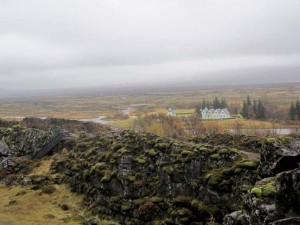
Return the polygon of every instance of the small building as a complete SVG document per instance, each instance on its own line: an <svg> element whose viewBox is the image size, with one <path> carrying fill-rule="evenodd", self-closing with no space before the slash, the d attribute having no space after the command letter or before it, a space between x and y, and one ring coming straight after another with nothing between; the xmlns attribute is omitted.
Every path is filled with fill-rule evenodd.
<svg viewBox="0 0 300 225"><path fill-rule="evenodd" d="M169 108L167 114L167 116L172 116L173 117L177 116L177 113L173 110L171 109L173 108Z"/></svg>
<svg viewBox="0 0 300 225"><path fill-rule="evenodd" d="M202 110L201 111L201 115L202 119L227 119L231 118L230 113L227 108L221 109L210 109L206 108Z"/></svg>

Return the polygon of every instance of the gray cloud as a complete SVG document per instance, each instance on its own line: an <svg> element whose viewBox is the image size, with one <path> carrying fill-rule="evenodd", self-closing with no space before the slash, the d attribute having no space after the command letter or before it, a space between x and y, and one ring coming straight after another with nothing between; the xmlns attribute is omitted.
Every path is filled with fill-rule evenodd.
<svg viewBox="0 0 300 225"><path fill-rule="evenodd" d="M228 76L229 72L243 69L257 71L257 68L291 68L300 66L300 2L296 0L255 0L251 1L229 0L224 1L214 0L151 0L113 0L107 1L87 0L53 0L49 1L29 0L25 2L20 0L0 0L0 89L9 86L16 89L52 88L142 83L198 78L205 80Z"/></svg>

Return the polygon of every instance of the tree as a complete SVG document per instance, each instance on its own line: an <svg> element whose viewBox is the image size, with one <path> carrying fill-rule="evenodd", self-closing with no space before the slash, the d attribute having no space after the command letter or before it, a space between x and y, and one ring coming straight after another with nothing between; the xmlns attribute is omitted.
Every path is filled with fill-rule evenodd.
<svg viewBox="0 0 300 225"><path fill-rule="evenodd" d="M220 108L227 108L228 106L227 102L225 98L222 98Z"/></svg>
<svg viewBox="0 0 300 225"><path fill-rule="evenodd" d="M291 120L295 120L296 118L296 112L297 114L296 109L296 107L295 109L294 103L292 103L290 108L289 111L289 119Z"/></svg>
<svg viewBox="0 0 300 225"><path fill-rule="evenodd" d="M300 120L300 101L298 100L297 99L295 110L296 115L295 115L297 120Z"/></svg>
<svg viewBox="0 0 300 225"><path fill-rule="evenodd" d="M201 104L197 104L196 107L195 112L196 110L196 114L201 115L202 105Z"/></svg>
<svg viewBox="0 0 300 225"><path fill-rule="evenodd" d="M253 110L255 115L254 115L256 119L257 117L257 102L255 99L253 102Z"/></svg>
<svg viewBox="0 0 300 225"><path fill-rule="evenodd" d="M215 109L220 108L220 104L221 105L219 100L216 96L213 102L213 108Z"/></svg>
<svg viewBox="0 0 300 225"><path fill-rule="evenodd" d="M234 114L236 115L240 114L239 113L237 106L235 104L234 110Z"/></svg>
<svg viewBox="0 0 300 225"><path fill-rule="evenodd" d="M259 100L258 103L257 107L257 111L256 118L259 119L265 119L266 117L266 111L264 106L262 102L262 101Z"/></svg>
<svg viewBox="0 0 300 225"><path fill-rule="evenodd" d="M248 106L252 105L251 100L249 94L247 97L247 104Z"/></svg>
<svg viewBox="0 0 300 225"><path fill-rule="evenodd" d="M242 113L241 112L242 116L246 119L249 119L249 108L248 103L247 105L245 101L243 102Z"/></svg>

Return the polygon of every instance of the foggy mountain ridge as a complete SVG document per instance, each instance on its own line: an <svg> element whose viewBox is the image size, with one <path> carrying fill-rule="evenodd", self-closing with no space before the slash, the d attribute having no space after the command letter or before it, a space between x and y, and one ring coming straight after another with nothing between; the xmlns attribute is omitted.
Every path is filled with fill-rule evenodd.
<svg viewBox="0 0 300 225"><path fill-rule="evenodd" d="M0 89L0 100L14 98L18 99L52 97L63 95L81 96L90 95L106 95L122 93L136 93L169 90L167 91L182 89L200 89L224 87L243 87L267 85L286 84L296 83L300 82L300 68L296 67L292 68L268 69L264 68L256 69L227 71L225 76L223 76L224 72L216 73L212 73L208 75L209 78L200 77L195 76L191 78L183 78L166 82L157 82L147 83L115 85L95 86L86 87L60 88L45 89L33 90L35 89L27 90L16 90Z"/></svg>

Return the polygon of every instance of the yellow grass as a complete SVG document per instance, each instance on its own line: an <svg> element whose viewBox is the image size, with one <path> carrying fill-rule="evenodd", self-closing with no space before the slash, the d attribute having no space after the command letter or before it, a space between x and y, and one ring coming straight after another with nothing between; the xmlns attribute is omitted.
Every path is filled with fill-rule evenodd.
<svg viewBox="0 0 300 225"><path fill-rule="evenodd" d="M82 204L83 196L71 192L68 186L64 185L54 185L55 189L55 192L51 194L45 194L40 191L42 190L31 190L31 186L23 186L19 185L11 186L0 184L0 224L19 225L35 225L39 224L48 225L77 225L82 224L82 220L88 213ZM53 160L51 159L46 159L41 162L40 166L33 170L30 175L45 175L49 173L50 166ZM104 225L114 225L118 223L102 220L98 220ZM69 206L69 210L65 211L61 208L62 203Z"/></svg>
<svg viewBox="0 0 300 225"><path fill-rule="evenodd" d="M179 114L184 113L191 114L195 113L195 109L193 108L188 109L184 109L174 108L173 110L177 113ZM150 112L150 114L157 114L161 113L163 114L167 114L168 110L164 108L157 108Z"/></svg>
<svg viewBox="0 0 300 225"><path fill-rule="evenodd" d="M30 175L47 175L49 173L50 167L53 161L53 159L49 158L51 159L48 159L41 161L41 163L38 167L34 168L32 172L31 171Z"/></svg>
<svg viewBox="0 0 300 225"><path fill-rule="evenodd" d="M134 120L132 119L129 119L125 120L115 120L108 124L114 127L115 127L123 129L130 129L132 128L134 124Z"/></svg>
<svg viewBox="0 0 300 225"><path fill-rule="evenodd" d="M81 223L77 215L82 214L82 208L80 207L82 199L69 191L69 189L64 185L55 185L56 191L52 194L41 194L41 191L35 191L26 186L18 186L8 187L4 185L0 185L0 209L1 207L0 216L0 221L17 225L33 225L40 224L49 225L54 224L61 225L59 224L76 225ZM63 211L59 205L64 204L69 205L70 209L69 211ZM47 218L47 215L54 215L53 219ZM10 201L16 201L16 204L10 205Z"/></svg>
<svg viewBox="0 0 300 225"><path fill-rule="evenodd" d="M281 124L279 123L274 123L266 121L251 120L239 119L230 119L226 120L210 120L212 121L206 120L202 121L204 127L215 126L219 126L217 127L221 130L228 129L240 128L241 129L270 129L281 128L285 127Z"/></svg>

